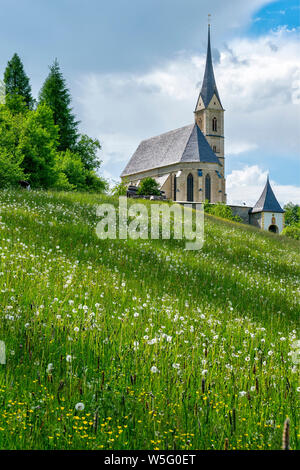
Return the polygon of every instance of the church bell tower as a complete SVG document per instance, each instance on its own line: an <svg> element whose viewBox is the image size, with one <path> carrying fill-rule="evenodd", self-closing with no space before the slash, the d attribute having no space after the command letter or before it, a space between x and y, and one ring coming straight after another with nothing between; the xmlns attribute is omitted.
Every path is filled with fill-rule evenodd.
<svg viewBox="0 0 300 470"><path fill-rule="evenodd" d="M224 109L222 105L216 84L212 61L210 34L210 21L209 19L208 30L208 41L206 63L205 72L202 86L194 113L195 115L195 120L221 164L220 173L222 177L222 184L223 202L226 202L225 185L225 168L224 145Z"/></svg>

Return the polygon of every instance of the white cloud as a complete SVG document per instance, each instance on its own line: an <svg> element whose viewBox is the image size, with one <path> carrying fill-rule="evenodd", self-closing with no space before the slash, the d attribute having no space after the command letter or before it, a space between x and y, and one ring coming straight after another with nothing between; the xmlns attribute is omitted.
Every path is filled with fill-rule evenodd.
<svg viewBox="0 0 300 470"><path fill-rule="evenodd" d="M293 162L299 154L300 142L299 131L300 69L297 31L283 28L259 38L235 38L219 50L220 60L215 66L216 79L223 105L226 109L225 118L226 154L227 158L251 151L250 166L257 161L262 162L264 155L272 155L274 159L285 157L283 168L289 161ZM193 112L203 75L205 63L205 52L199 56L191 56L183 52L178 54L177 58L143 74L91 74L83 76L77 84L77 101L85 127L84 131L99 138L103 146L102 157L106 171L116 179L141 140L187 124L193 121Z"/></svg>
<svg viewBox="0 0 300 470"><path fill-rule="evenodd" d="M263 190L267 180L268 172L262 170L257 164L252 166L246 166L241 170L234 170L231 174L227 176L227 184L228 204L234 204L241 205L245 203L249 206L253 206L258 200ZM279 202L282 206L289 202L300 204L300 187L289 185L281 185L271 180L270 182L275 195Z"/></svg>
<svg viewBox="0 0 300 470"><path fill-rule="evenodd" d="M242 153L257 149L258 147L259 146L255 143L235 140L233 141L229 141L227 144L226 151L227 155L238 155Z"/></svg>

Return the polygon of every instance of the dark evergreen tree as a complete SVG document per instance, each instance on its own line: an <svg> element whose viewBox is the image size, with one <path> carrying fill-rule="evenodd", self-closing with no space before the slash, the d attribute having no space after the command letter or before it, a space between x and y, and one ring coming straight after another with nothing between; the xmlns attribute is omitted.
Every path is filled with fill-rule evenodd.
<svg viewBox="0 0 300 470"><path fill-rule="evenodd" d="M23 64L18 54L14 54L12 58L8 63L4 75L4 81L6 89L5 91L6 95L10 95L10 97L19 96L23 97L26 104L29 109L33 109L34 104L34 100L31 93L31 88L30 84L29 79L24 70Z"/></svg>
<svg viewBox="0 0 300 470"><path fill-rule="evenodd" d="M60 70L59 64L56 59L50 68L50 72L39 94L39 102L47 104L52 109L55 124L59 127L59 143L58 150L60 151L73 150L78 140L78 126L79 122L76 121L71 106L71 96L66 84L65 80Z"/></svg>

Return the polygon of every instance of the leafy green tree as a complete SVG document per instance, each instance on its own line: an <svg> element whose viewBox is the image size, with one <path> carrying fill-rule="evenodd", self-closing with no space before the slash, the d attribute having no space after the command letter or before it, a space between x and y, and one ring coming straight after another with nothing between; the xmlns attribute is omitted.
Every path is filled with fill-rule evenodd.
<svg viewBox="0 0 300 470"><path fill-rule="evenodd" d="M56 163L55 167L58 174L62 173L66 176L67 180L73 189L84 190L86 181L86 177L84 167L79 155L72 153L69 149L65 152L60 152L56 157ZM62 176L59 177L62 178Z"/></svg>
<svg viewBox="0 0 300 470"><path fill-rule="evenodd" d="M4 149L0 149L0 188L4 188L9 186L13 186L17 184L20 179L21 181L24 177L23 171L20 166L22 161L22 157L16 153L15 154L9 153Z"/></svg>
<svg viewBox="0 0 300 470"><path fill-rule="evenodd" d="M103 178L99 176L92 170L86 170L85 176L86 175L85 183L86 187L85 189L91 192L93 192L104 193L108 191L109 187L109 185L107 181Z"/></svg>
<svg viewBox="0 0 300 470"><path fill-rule="evenodd" d="M102 193L107 191L109 187L108 182L103 178L97 175L96 172L100 167L102 162L99 158L98 153L101 148L100 143L98 139L94 139L84 134L80 136L80 140L78 142L75 147L75 153L79 156L84 167L86 180L85 181L85 189L89 191L93 191Z"/></svg>
<svg viewBox="0 0 300 470"><path fill-rule="evenodd" d="M300 206L292 203L290 202L284 206L285 214L285 225L288 226L300 226Z"/></svg>
<svg viewBox="0 0 300 470"><path fill-rule="evenodd" d="M54 123L52 110L45 104L43 103L38 106L36 111L29 111L20 134L20 138L18 146L18 150L23 156L22 167L27 178L33 187L41 187L46 188L50 187L54 184L57 177L55 170L55 160L58 141L58 128Z"/></svg>
<svg viewBox="0 0 300 470"><path fill-rule="evenodd" d="M56 157L56 163L55 167L58 176L57 181L54 186L59 189L68 190L91 191L103 193L108 189L108 183L102 178L97 176L93 170L86 170L79 155L68 150L65 152L60 152Z"/></svg>
<svg viewBox="0 0 300 470"><path fill-rule="evenodd" d="M19 140L22 129L24 118L20 115L15 115L4 105L0 105L0 188L16 184L19 180L24 178L23 169L22 171L21 164L24 156L18 151Z"/></svg>
<svg viewBox="0 0 300 470"><path fill-rule="evenodd" d="M9 108L5 105L0 105L0 149L8 154L12 154L16 153L17 149L22 128L24 124L24 116L20 114L15 114L11 112Z"/></svg>
<svg viewBox="0 0 300 470"><path fill-rule="evenodd" d="M23 97L25 101L26 105L29 109L33 109L34 105L34 100L31 93L31 88L30 84L29 79L24 70L23 64L19 56L15 53L12 58L8 63L4 75L4 81L6 89L6 95L19 96Z"/></svg>
<svg viewBox="0 0 300 470"><path fill-rule="evenodd" d="M60 191L71 191L76 189L75 185L72 185L69 181L67 176L64 172L60 171L58 171L56 180L54 184L52 189L56 189Z"/></svg>
<svg viewBox="0 0 300 470"><path fill-rule="evenodd" d="M140 185L137 191L138 195L155 195L159 196L160 194L159 186L158 184L153 178L147 177L141 181Z"/></svg>
<svg viewBox="0 0 300 470"><path fill-rule="evenodd" d="M102 149L98 139L94 139L84 134L80 136L80 140L78 142L75 147L75 151L80 157L85 169L90 170L95 170L99 168L102 162L98 156L98 151Z"/></svg>
<svg viewBox="0 0 300 470"><path fill-rule="evenodd" d="M79 122L75 120L75 116L72 112L71 103L71 96L66 84L66 82L62 74L57 60L56 59L51 67L50 65L50 72L44 83L39 95L39 103L45 103L50 107L53 113L54 122L59 128L59 142L58 149L59 151L74 150L78 139L78 126Z"/></svg>
<svg viewBox="0 0 300 470"><path fill-rule="evenodd" d="M292 238L296 240L300 240L300 228L296 226L288 226L286 227L285 227L281 233L281 234L286 236L290 238Z"/></svg>

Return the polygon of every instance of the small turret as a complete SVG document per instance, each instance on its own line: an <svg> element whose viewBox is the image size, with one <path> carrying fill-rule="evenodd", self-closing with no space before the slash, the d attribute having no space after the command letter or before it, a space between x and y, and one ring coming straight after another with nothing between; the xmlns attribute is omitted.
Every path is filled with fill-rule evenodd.
<svg viewBox="0 0 300 470"><path fill-rule="evenodd" d="M264 189L259 199L255 205L250 212L250 223L253 225L259 226L261 229L270 231L276 233L281 233L284 227L284 212L275 196L270 184L269 175Z"/></svg>

